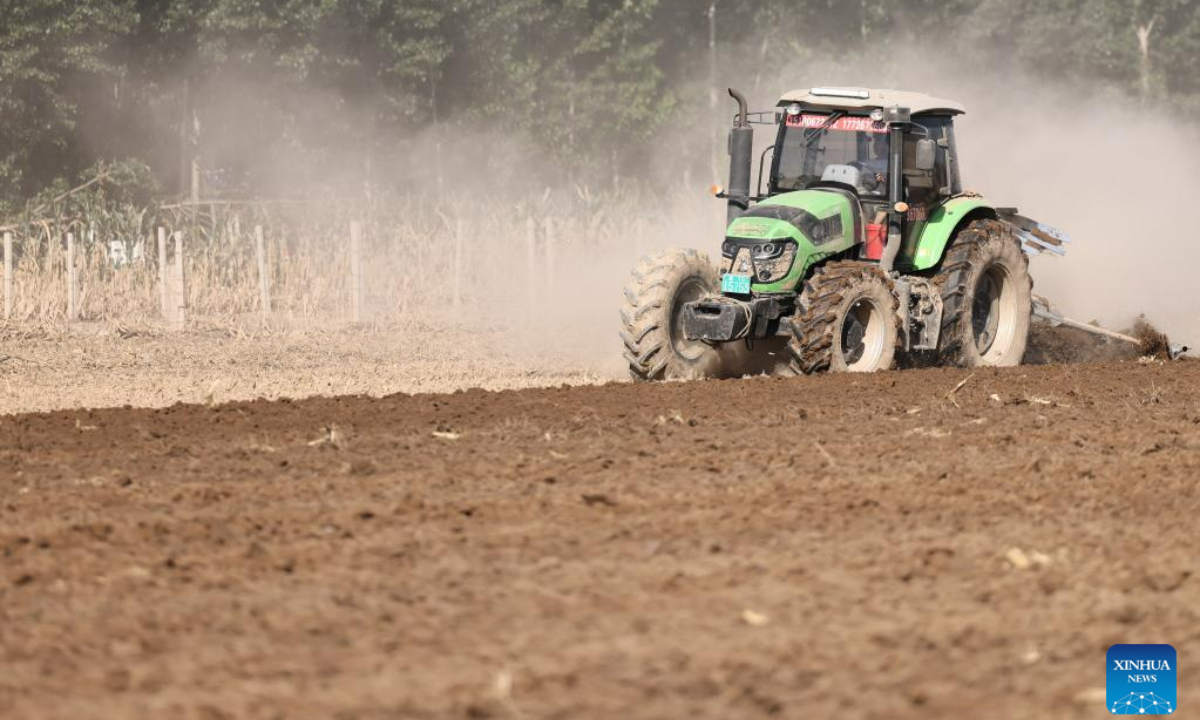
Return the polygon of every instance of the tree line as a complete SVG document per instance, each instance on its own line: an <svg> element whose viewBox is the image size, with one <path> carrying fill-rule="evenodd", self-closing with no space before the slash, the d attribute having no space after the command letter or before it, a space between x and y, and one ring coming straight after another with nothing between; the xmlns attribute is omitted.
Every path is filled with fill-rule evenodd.
<svg viewBox="0 0 1200 720"><path fill-rule="evenodd" d="M1185 110L1200 109L1200 13L1194 0L401 0L0 0L0 213L16 213L35 197L97 174L99 166L118 167L150 194L185 196L200 176L209 192L263 194L279 181L258 171L269 166L334 183L366 176L376 183L404 177L404 161L426 140L451 150L479 130L525 142L518 152L550 160L568 176L584 167L605 178L638 164L655 138L680 117L711 113L718 79L755 75L765 66L812 57L865 57L900 45L926 47L953 62L1002 63L1053 81L1100 83L1133 98Z"/></svg>

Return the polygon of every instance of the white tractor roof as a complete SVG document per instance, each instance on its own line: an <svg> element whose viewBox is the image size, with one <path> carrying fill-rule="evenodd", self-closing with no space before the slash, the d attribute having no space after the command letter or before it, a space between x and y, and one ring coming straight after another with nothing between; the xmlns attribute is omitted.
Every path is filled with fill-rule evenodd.
<svg viewBox="0 0 1200 720"><path fill-rule="evenodd" d="M799 89L784 94L780 101L780 105L799 103L803 106L815 108L850 110L883 108L896 105L909 108L914 115L927 113L950 114L965 114L965 108L961 103L934 97L921 93L894 90L845 87L825 87L823 88Z"/></svg>

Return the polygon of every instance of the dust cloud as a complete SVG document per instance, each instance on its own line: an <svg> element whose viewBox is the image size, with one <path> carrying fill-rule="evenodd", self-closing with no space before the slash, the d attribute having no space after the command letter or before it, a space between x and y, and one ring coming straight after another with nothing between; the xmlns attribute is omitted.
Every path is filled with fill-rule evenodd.
<svg viewBox="0 0 1200 720"><path fill-rule="evenodd" d="M616 322L624 282L640 256L674 246L694 247L714 255L723 234L724 205L707 194L707 185L727 179L707 177L713 132L723 134L734 107L724 96L710 122L668 124L642 168L627 168L616 190L600 190L612 180L608 168L569 181L524 137L468 128L429 133L379 156L374 169L400 179L409 196L377 199L385 208L373 233L372 272L406 291L376 299L375 315L383 317L431 312L430 331L490 332L503 338L512 356L554 356L602 379L624 377ZM1177 342L1200 345L1200 326L1191 279L1200 260L1200 246L1189 234L1188 201L1200 191L1200 180L1189 161L1200 156L1200 139L1185 119L1093 87L1055 87L1010 68L961 67L952 58L890 49L885 59L820 59L756 72L752 83L732 70L720 83L750 90L753 109L771 110L784 90L815 85L850 85L918 90L964 102L969 113L957 123L964 186L1068 233L1074 239L1065 258L1042 256L1032 262L1036 288L1068 316L1126 329L1142 314ZM773 141L767 128L756 137L756 155ZM706 84L681 78L674 84L706 92ZM462 277L451 281L457 263Z"/></svg>
<svg viewBox="0 0 1200 720"><path fill-rule="evenodd" d="M780 69L759 82L760 91L751 101L754 108L771 109L781 93L794 88L821 85L884 87L919 91L964 102L968 113L959 119L957 139L965 188L979 192L999 206L1017 207L1026 215L1066 232L1072 239L1065 258L1044 254L1031 261L1036 293L1047 297L1064 315L1116 329L1133 329L1141 315L1177 343L1200 345L1200 318L1193 281L1200 262L1200 239L1195 238L1187 209L1200 194L1200 175L1193 166L1200 155L1200 134L1191 119L1096 85L1054 85L1011 67L963 66L951 58L892 48L884 59L825 59ZM690 208L663 208L663 214L692 218L701 249L713 250L720 237L722 218ZM756 153L772 142L761 130L756 138ZM719 122L728 119L728 103L719 107ZM703 153L708 139L695 137L694 145ZM738 86L738 78L728 77L729 84Z"/></svg>
<svg viewBox="0 0 1200 720"><path fill-rule="evenodd" d="M963 128L980 134L964 144L964 161L973 185L998 202L1017 205L1028 215L1066 231L1073 239L1065 258L1039 259L1032 264L1037 291L1076 318L1126 329L1142 314L1174 340L1195 346L1200 339L1200 315L1196 308L1195 276L1200 260L1200 250L1188 209L1200 192L1200 178L1192 167L1200 156L1200 140L1186 129L1186 121L1167 113L1097 97L1069 100L1061 93L1044 92L1034 103L996 103L982 97L977 104L983 115Z"/></svg>

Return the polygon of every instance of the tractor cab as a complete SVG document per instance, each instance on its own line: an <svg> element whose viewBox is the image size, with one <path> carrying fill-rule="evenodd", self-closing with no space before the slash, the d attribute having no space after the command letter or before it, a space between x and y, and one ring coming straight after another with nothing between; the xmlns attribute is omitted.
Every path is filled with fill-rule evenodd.
<svg viewBox="0 0 1200 720"><path fill-rule="evenodd" d="M778 131L766 193L760 189L760 199L796 191L826 189L854 195L854 214L864 234L863 258L879 260L888 236L887 220L897 202L905 203L906 236L939 204L962 191L954 140L953 116L965 112L960 104L918 93L856 88L814 88L786 93L778 103Z"/></svg>
<svg viewBox="0 0 1200 720"><path fill-rule="evenodd" d="M929 268L941 255L924 240L925 231L950 199L962 194L955 149L953 118L965 110L960 104L919 93L885 90L819 87L785 93L772 113L748 113L744 99L738 93L739 115L730 136L731 172L729 191L729 223L723 248L721 292L731 296L794 295L797 284L815 264L831 257L880 263L883 270ZM758 189L751 193L752 116L762 122L773 113L776 131L770 163L760 162ZM763 188L763 175L769 166L767 182Z"/></svg>

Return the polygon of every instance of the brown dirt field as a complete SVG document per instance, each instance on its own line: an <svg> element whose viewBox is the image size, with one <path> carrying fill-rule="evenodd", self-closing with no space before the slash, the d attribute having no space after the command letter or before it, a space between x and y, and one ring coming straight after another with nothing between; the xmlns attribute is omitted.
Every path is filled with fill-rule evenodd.
<svg viewBox="0 0 1200 720"><path fill-rule="evenodd" d="M1200 532L1200 362L962 370L940 369L848 376L409 395L61 412L0 418L0 712L4 718L759 718L1090 718L1102 716L1106 648L1117 642L1173 643L1181 659L1180 708L1200 704L1194 671L1200 647Z"/></svg>
<svg viewBox="0 0 1200 720"><path fill-rule="evenodd" d="M0 330L0 415L61 409L132 406L161 407L175 404L362 394L377 396L400 392L450 392L471 387L500 390L563 384L593 384L622 377L619 358L601 358L575 346L543 347L536 336L524 340L519 334L416 323L402 326L249 332L227 329L173 333L145 327L129 338L107 328L71 334L25 334Z"/></svg>

